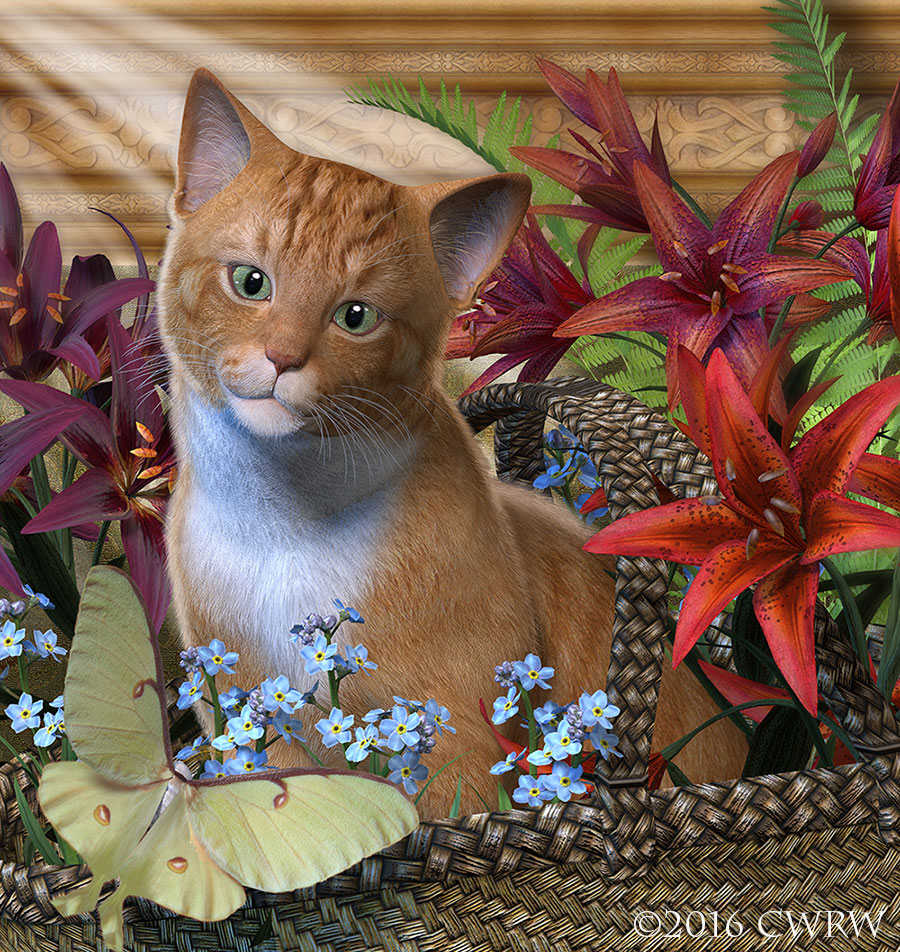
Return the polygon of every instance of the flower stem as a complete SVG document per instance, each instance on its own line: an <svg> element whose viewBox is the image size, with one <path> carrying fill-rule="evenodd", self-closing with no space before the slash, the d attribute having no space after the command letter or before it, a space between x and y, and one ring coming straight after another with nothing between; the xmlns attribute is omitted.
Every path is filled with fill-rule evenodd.
<svg viewBox="0 0 900 952"><path fill-rule="evenodd" d="M222 711L215 682L215 676L205 672L206 682L210 692L214 716L214 728L216 737L220 736L225 732L223 731L224 721ZM223 752L217 750L217 758L219 762L223 762Z"/></svg>
<svg viewBox="0 0 900 952"><path fill-rule="evenodd" d="M529 741L529 749L531 753L537 750L537 726L532 705L529 694L523 687L521 693L526 712L528 721ZM529 763L529 772L531 776L537 777L537 765Z"/></svg>
<svg viewBox="0 0 900 952"><path fill-rule="evenodd" d="M789 204L793 194L800 180L799 178L795 177L789 189L781 206L778 217L767 247L767 252L772 253L778 240L782 235L781 228Z"/></svg>
<svg viewBox="0 0 900 952"><path fill-rule="evenodd" d="M17 658L17 665L21 691L23 693L29 693L28 680L28 665L25 660L24 654L20 654Z"/></svg>
<svg viewBox="0 0 900 952"><path fill-rule="evenodd" d="M713 224L705 212L692 196L677 182L673 179L672 186L674 189L684 200L695 214L701 221L707 229L712 230Z"/></svg>
<svg viewBox="0 0 900 952"><path fill-rule="evenodd" d="M102 551L104 543L106 539L111 522L105 519L101 525L96 543L94 549L91 563L92 567L98 565L102 556Z"/></svg>

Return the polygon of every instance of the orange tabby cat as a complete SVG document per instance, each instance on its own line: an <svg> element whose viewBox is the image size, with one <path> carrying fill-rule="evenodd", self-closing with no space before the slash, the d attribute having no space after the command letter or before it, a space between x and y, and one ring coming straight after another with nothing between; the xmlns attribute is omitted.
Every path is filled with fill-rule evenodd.
<svg viewBox="0 0 900 952"><path fill-rule="evenodd" d="M443 733L429 767L464 756L435 780L419 804L425 817L446 815L463 770L462 813L483 810L472 789L496 803L496 779L487 771L502 755L479 713L479 698L489 704L501 691L493 679L494 665L535 652L556 671L552 696L562 703L604 685L613 611L612 560L581 551L588 532L578 520L535 493L494 480L454 401L442 391L443 354L452 316L468 306L514 236L530 201L529 179L516 173L412 188L394 185L355 168L300 154L281 143L206 71L197 70L187 93L170 235L160 282L163 338L171 364L172 416L180 466L168 522L169 563L182 640L196 646L218 637L241 655L236 677L246 687L282 673L301 691L313 682L288 632L310 612L328 613L336 596L363 613L365 627L342 626L341 641L362 640L379 666L376 677L357 675L341 683L342 706L360 715L372 707L390 707L392 692L449 706L457 734ZM670 742L717 710L684 668L666 673L654 747ZM695 739L678 761L692 779L738 777L746 751L741 733L726 722ZM307 762L297 743L273 747L279 764Z"/></svg>

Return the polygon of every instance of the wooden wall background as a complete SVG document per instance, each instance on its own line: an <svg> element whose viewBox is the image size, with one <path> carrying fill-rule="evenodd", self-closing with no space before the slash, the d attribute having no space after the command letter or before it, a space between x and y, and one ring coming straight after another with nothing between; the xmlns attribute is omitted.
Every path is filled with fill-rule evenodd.
<svg viewBox="0 0 900 952"><path fill-rule="evenodd" d="M537 145L573 123L545 85L534 56L546 56L577 73L615 67L642 129L648 132L657 108L665 147L675 174L711 211L718 211L769 159L803 142L804 134L781 104L782 66L771 54L772 32L756 0L455 0L409 2L362 0L208 0L191 4L162 0L4 0L0 17L0 159L9 167L26 213L28 231L46 217L59 224L65 255L103 251L120 265L134 260L115 225L88 209L97 205L121 218L135 232L151 263L159 257L165 240L166 204L184 93L193 69L206 65L289 143L396 173L411 160L441 179L470 174L466 151L445 146L414 122L348 105L341 89L387 71L413 82L420 74L434 90L442 77L474 98L486 117L502 88L521 96L534 113ZM900 70L900 4L894 0L836 0L830 4L834 29L849 32L839 68L853 67L864 110L882 108Z"/></svg>

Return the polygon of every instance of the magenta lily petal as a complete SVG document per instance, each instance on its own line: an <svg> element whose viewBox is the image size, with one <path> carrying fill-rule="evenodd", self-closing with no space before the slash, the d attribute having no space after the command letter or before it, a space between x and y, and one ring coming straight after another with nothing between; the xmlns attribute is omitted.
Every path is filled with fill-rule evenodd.
<svg viewBox="0 0 900 952"><path fill-rule="evenodd" d="M846 490L857 464L878 431L900 402L900 376L893 376L874 383L861 392L851 397L808 431L791 451L790 458L805 494L810 497L821 488L841 493Z"/></svg>
<svg viewBox="0 0 900 952"><path fill-rule="evenodd" d="M116 459L116 448L111 437L108 418L100 410L81 400L64 393L47 384L16 380L0 380L0 392L14 400L30 412L45 410L77 407L83 410L81 415L60 434L61 443L89 466L106 467L110 459Z"/></svg>
<svg viewBox="0 0 900 952"><path fill-rule="evenodd" d="M569 337L623 330L659 331L669 333L672 322L682 315L688 314L692 320L699 320L710 311L701 307L696 298L687 294L673 284L655 276L637 279L610 293L585 305L559 326L553 334L558 337Z"/></svg>
<svg viewBox="0 0 900 952"><path fill-rule="evenodd" d="M546 59L537 58L537 64L551 89L568 109L580 120L588 126L592 126L595 120L587 92L585 83L568 71Z"/></svg>
<svg viewBox="0 0 900 952"><path fill-rule="evenodd" d="M100 380L103 375L101 367L93 347L82 337L70 334L64 338L60 344L48 350L55 356L68 361L93 380Z"/></svg>
<svg viewBox="0 0 900 952"><path fill-rule="evenodd" d="M473 381L463 392L460 396L465 396L476 391L481 387L494 380L501 375L521 363L523 359L523 355L519 351L503 356L493 364Z"/></svg>
<svg viewBox="0 0 900 952"><path fill-rule="evenodd" d="M11 562L2 546L0 546L0 587L5 589L18 595L24 595L24 589L23 584Z"/></svg>
<svg viewBox="0 0 900 952"><path fill-rule="evenodd" d="M707 556L689 587L678 618L673 649L673 666L677 666L720 612L724 610L731 600L751 585L796 557L796 552L768 547L762 543L750 559L746 559L745 542L741 540L724 542L707 552Z"/></svg>
<svg viewBox="0 0 900 952"><path fill-rule="evenodd" d="M785 256L777 256L763 253L755 257L749 256L741 259L748 273L738 279L740 293L730 299L729 303L736 313L752 312L774 300L782 300L790 294L812 290L823 286L849 280L855 276L846 267L826 261Z"/></svg>
<svg viewBox="0 0 900 952"><path fill-rule="evenodd" d="M814 638L814 612L819 580L818 568L792 562L761 579L754 594L753 607L776 664L806 710L815 716L818 704Z"/></svg>
<svg viewBox="0 0 900 952"><path fill-rule="evenodd" d="M155 287L155 282L141 278L123 278L90 290L78 301L74 301L68 309L65 329L67 334L81 334L96 321L137 297L153 291Z"/></svg>
<svg viewBox="0 0 900 952"><path fill-rule="evenodd" d="M782 202L795 173L799 156L798 152L791 152L776 158L761 170L717 218L714 227L712 241L728 240L724 252L726 260L739 260L747 256L765 252Z"/></svg>
<svg viewBox="0 0 900 952"><path fill-rule="evenodd" d="M15 274L21 267L24 243L22 217L16 193L4 164L0 163L0 251L9 261Z"/></svg>
<svg viewBox="0 0 900 952"><path fill-rule="evenodd" d="M806 550L800 561L807 564L838 553L900 546L900 517L833 492L826 490L815 494L806 523L807 535Z"/></svg>
<svg viewBox="0 0 900 952"><path fill-rule="evenodd" d="M164 507L152 503L150 512L137 511L135 518L122 522L122 541L131 575L147 605L149 615L154 631L158 632L165 618L171 598L171 591L165 567L166 557L163 522Z"/></svg>
<svg viewBox="0 0 900 952"><path fill-rule="evenodd" d="M61 431L80 417L87 405L66 407L29 414L0 426L0 495L6 492L19 474L29 463L33 457L47 449L56 439Z"/></svg>
<svg viewBox="0 0 900 952"><path fill-rule="evenodd" d="M34 231L23 264L23 271L27 274L30 285L30 307L29 326L32 349L45 349L51 345L56 330L60 325L45 310L48 304L48 293L60 293L62 262L58 235L55 225L48 221L40 224ZM54 301L51 305L58 311L59 301Z"/></svg>
<svg viewBox="0 0 900 952"><path fill-rule="evenodd" d="M868 294L871 277L871 268L868 255L865 248L859 240L851 236L844 236L838 240L825 251L820 261L827 261L841 266L849 270L862 290ZM814 231L790 232L780 238L776 247L780 249L795 249L814 255L818 254L836 236L831 231Z"/></svg>
<svg viewBox="0 0 900 952"><path fill-rule="evenodd" d="M598 208L588 205L561 205L555 204L531 206L529 212L535 214L551 215L579 220L622 230L644 233L648 230L647 223L642 214L635 211L637 203L636 195L623 187L611 185L587 187L584 191L605 203L603 208ZM511 154L517 150L510 147ZM525 161L525 156L520 157Z"/></svg>
<svg viewBox="0 0 900 952"><path fill-rule="evenodd" d="M94 468L86 471L73 484L62 491L22 528L23 534L45 532L77 525L90 521L113 520L123 519L129 515L129 505L121 490L105 470Z"/></svg>

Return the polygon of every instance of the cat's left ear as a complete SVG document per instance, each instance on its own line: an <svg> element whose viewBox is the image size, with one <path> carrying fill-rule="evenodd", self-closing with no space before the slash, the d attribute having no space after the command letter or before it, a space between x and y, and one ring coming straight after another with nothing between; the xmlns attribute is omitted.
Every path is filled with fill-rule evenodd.
<svg viewBox="0 0 900 952"><path fill-rule="evenodd" d="M422 196L434 203L430 213L429 224L434 255L443 279L448 297L455 306L466 307L471 303L480 285L498 265L519 228L530 203L531 183L527 175L516 173L494 175L468 181L418 187Z"/></svg>

